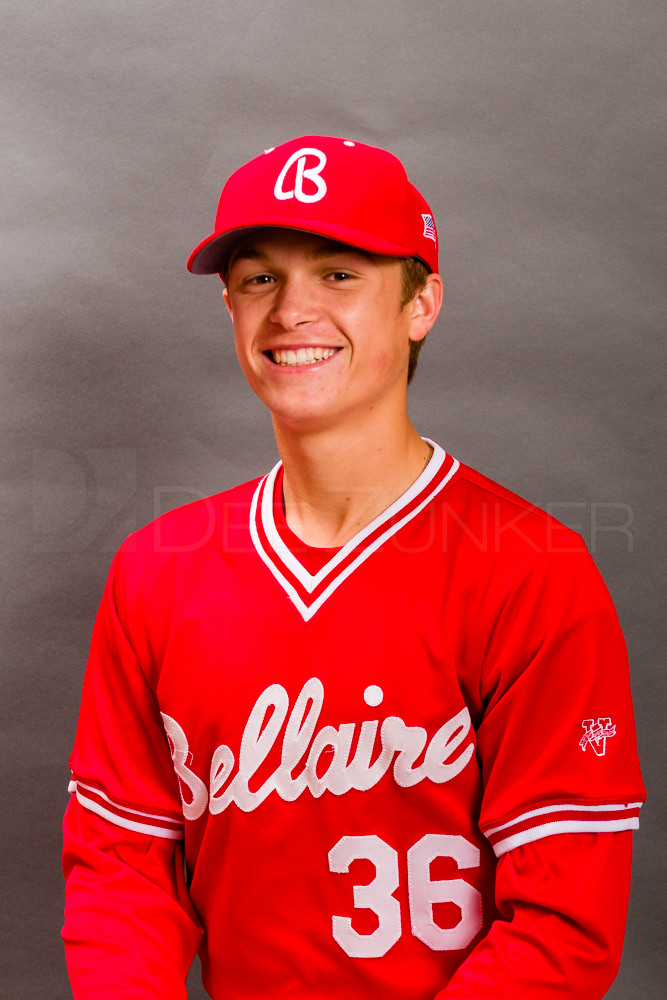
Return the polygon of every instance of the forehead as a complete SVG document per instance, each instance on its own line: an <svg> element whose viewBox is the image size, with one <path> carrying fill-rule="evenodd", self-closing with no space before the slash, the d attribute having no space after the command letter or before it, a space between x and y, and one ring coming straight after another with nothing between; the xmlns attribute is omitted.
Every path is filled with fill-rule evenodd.
<svg viewBox="0 0 667 1000"><path fill-rule="evenodd" d="M238 260L259 260L266 259L285 250L296 251L308 258L316 260L320 258L338 255L354 255L369 261L397 260L397 258L388 258L315 234L297 230L274 228L268 228L255 231L239 241L231 250L225 263L226 273Z"/></svg>

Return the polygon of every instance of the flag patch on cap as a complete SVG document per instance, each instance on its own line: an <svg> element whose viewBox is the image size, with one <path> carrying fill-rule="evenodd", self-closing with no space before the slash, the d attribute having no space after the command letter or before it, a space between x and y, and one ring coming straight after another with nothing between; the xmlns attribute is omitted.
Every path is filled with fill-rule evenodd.
<svg viewBox="0 0 667 1000"><path fill-rule="evenodd" d="M432 240L437 244L437 238L434 219L432 215L422 213L422 217L424 225L423 236Z"/></svg>

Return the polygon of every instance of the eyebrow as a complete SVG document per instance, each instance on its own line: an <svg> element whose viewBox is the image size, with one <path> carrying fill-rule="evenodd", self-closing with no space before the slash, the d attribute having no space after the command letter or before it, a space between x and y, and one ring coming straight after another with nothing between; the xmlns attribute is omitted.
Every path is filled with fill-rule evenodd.
<svg viewBox="0 0 667 1000"><path fill-rule="evenodd" d="M371 252L323 237L322 242L314 245L307 252L307 256L313 259L318 259L337 254L352 254L361 256L371 260L375 255ZM250 243L245 246L241 246L237 249L231 251L225 265L227 272L238 260L251 260L262 261L267 260L269 255L263 252L255 245Z"/></svg>

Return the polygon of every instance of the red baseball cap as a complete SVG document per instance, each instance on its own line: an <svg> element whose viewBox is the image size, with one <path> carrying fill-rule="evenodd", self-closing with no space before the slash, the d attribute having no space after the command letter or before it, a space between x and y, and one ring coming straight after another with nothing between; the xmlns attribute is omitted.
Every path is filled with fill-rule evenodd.
<svg viewBox="0 0 667 1000"><path fill-rule="evenodd" d="M195 274L221 273L229 249L251 230L262 227L279 227L315 233L367 251L389 256L420 259L433 273L438 271L437 233L432 213L426 201L411 183L401 162L392 154L382 149L345 139L322 136L303 136L268 150L233 172L222 191L213 232L194 249L187 263L188 270Z"/></svg>

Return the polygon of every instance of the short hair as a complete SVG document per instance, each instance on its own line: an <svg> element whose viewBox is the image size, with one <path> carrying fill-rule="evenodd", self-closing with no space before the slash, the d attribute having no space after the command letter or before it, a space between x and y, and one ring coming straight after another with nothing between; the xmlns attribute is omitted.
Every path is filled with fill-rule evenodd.
<svg viewBox="0 0 667 1000"><path fill-rule="evenodd" d="M426 285L429 271L425 264L417 258L401 258L401 309L415 297ZM407 381L409 385L412 380L417 367L419 354L426 338L424 338L418 341L411 341L410 345Z"/></svg>

